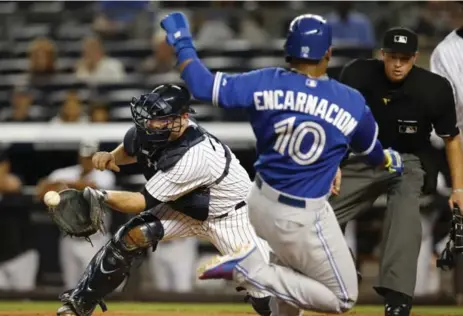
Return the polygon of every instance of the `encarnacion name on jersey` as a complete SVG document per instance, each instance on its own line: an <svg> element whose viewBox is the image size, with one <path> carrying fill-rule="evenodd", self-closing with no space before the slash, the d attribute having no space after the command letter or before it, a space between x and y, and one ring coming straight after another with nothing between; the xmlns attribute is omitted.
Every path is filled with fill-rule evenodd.
<svg viewBox="0 0 463 316"><path fill-rule="evenodd" d="M337 128L346 136L350 134L354 130L358 123L358 121L348 112L333 103L329 104L328 100L306 93L300 92L277 90L268 90L264 91L258 91L254 93L254 103L257 111L276 110L289 110L308 114L319 117Z"/></svg>

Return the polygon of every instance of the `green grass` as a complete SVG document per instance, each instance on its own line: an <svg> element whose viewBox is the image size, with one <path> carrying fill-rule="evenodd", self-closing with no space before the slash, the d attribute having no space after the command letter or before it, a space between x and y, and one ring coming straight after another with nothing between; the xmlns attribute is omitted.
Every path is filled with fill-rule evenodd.
<svg viewBox="0 0 463 316"><path fill-rule="evenodd" d="M217 312L215 313L226 312L230 313L237 312L252 312L251 306L244 304L197 304L165 303L137 303L115 302L109 301L108 306L111 311L137 311L144 312L165 311L188 312ZM60 304L59 302L42 302L20 301L0 301L0 312L9 311L21 311L54 312ZM413 313L421 315L463 315L463 308L447 306L443 307L433 306L431 307L421 306L413 309ZM357 306L353 312L366 313L381 315L383 310L383 306Z"/></svg>
<svg viewBox="0 0 463 316"><path fill-rule="evenodd" d="M189 311L193 312L208 311L231 312L247 312L252 310L251 306L244 304L201 304L179 303L150 303L132 302L128 303L124 302L115 302L109 301L107 304L109 309L115 311L142 311L146 312L153 311ZM0 301L0 311L55 311L60 305L60 301L52 302L12 301Z"/></svg>

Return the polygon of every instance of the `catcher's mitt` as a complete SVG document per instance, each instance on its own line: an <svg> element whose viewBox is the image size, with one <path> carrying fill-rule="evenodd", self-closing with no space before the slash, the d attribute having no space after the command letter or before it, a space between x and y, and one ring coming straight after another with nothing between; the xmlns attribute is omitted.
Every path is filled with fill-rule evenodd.
<svg viewBox="0 0 463 316"><path fill-rule="evenodd" d="M83 191L72 189L67 189L59 192L60 198L60 202L57 206L48 208L48 212L52 219L65 234L74 237L82 237L87 238L98 231L105 233L103 222L104 213L110 208L104 203L105 192L86 187Z"/></svg>
<svg viewBox="0 0 463 316"><path fill-rule="evenodd" d="M448 270L452 269L455 265L455 256L463 254L463 217L460 212L459 206L454 206L449 237L449 241L447 242L446 247L441 254L439 259L437 261L437 267L443 270Z"/></svg>

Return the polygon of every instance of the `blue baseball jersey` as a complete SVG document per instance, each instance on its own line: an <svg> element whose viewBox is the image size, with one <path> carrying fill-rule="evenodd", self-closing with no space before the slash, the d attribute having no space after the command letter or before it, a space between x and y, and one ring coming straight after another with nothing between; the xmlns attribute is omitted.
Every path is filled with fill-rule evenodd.
<svg viewBox="0 0 463 316"><path fill-rule="evenodd" d="M349 149L360 154L367 154L373 150L377 141L377 125L362 95L357 91L329 77L314 79L299 73L280 68L267 68L242 74L230 75L218 72L215 76L211 99L213 104L225 108L246 108L250 116L250 121L257 140L258 159L255 165L256 170L271 187L284 193L299 197L310 198L318 198L328 194L339 164Z"/></svg>

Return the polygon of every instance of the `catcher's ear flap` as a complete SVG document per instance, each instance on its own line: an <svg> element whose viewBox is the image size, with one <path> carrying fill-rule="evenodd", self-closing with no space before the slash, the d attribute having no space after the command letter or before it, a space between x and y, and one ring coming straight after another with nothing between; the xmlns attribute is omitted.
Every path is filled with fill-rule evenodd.
<svg viewBox="0 0 463 316"><path fill-rule="evenodd" d="M90 208L90 218L94 227L101 231L104 235L106 232L105 228L103 219L106 212L110 211L110 208L106 205L104 201L105 197L101 191L88 187L86 187L83 192L83 195L89 204Z"/></svg>

